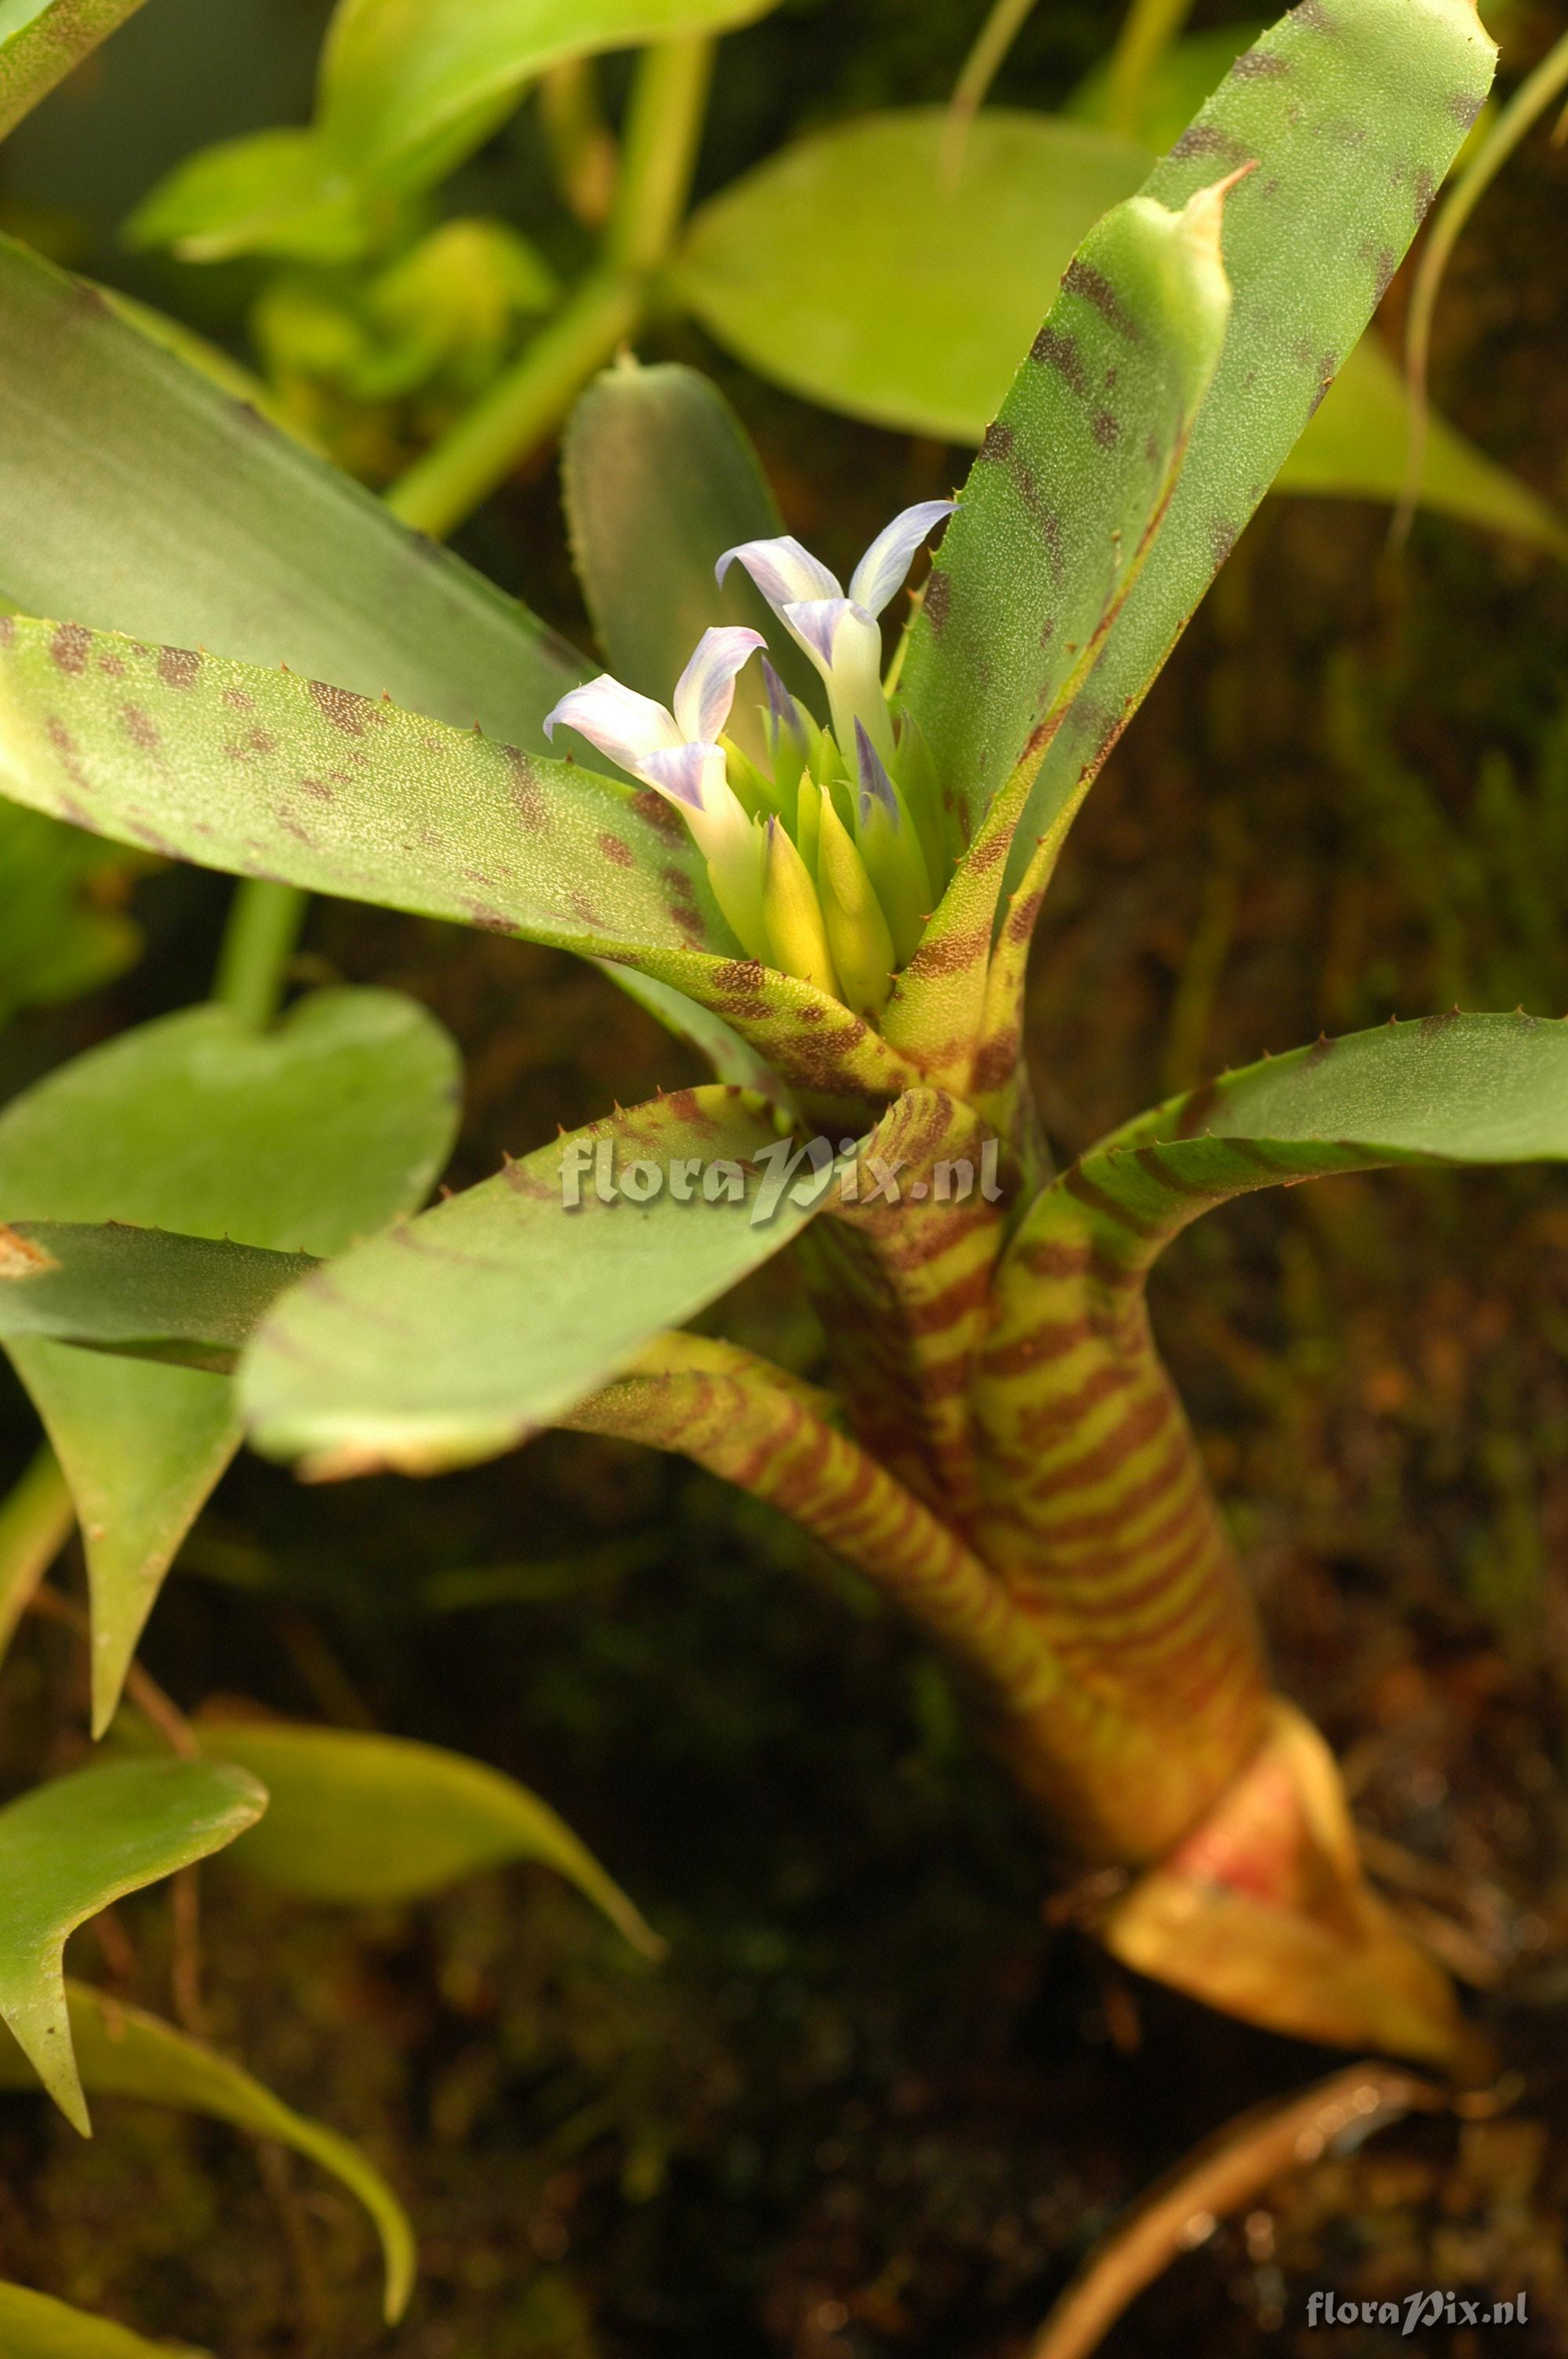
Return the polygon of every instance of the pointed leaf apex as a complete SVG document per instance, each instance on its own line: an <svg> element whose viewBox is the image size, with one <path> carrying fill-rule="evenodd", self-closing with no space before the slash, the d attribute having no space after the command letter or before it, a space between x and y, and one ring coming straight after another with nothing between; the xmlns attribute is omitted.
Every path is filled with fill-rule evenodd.
<svg viewBox="0 0 1568 2359"><path fill-rule="evenodd" d="M1194 245L1206 251L1217 263L1222 261L1222 231L1226 202L1232 190L1258 168L1258 158L1250 158L1221 179L1197 191L1183 210L1183 219Z"/></svg>

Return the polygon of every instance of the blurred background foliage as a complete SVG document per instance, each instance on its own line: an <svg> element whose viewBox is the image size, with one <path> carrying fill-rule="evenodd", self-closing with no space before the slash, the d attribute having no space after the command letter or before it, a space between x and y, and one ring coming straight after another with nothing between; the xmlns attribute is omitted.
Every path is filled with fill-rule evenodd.
<svg viewBox="0 0 1568 2359"><path fill-rule="evenodd" d="M189 2120L107 2106L92 2147L18 2100L0 2098L0 2245L7 2274L252 2359L394 2349L406 2359L1005 2359L1111 2211L1233 2105L1301 2079L1316 2060L1131 1984L1041 1918L1038 1839L971 1749L938 1674L860 1585L752 1505L676 1463L560 1434L492 1467L423 1487L376 1482L304 1496L276 1470L242 1462L195 1531L151 1627L146 1658L183 1704L237 1688L283 1712L451 1744L536 1784L673 1939L663 1968L628 1953L576 1896L532 1872L488 1875L435 1904L342 1918L209 1872L205 1939L213 2028L286 2095L319 2096L418 2204L425 2272L410 2321L388 2346L374 2325L371 2254L347 2200ZM1477 1982L1527 2096L1505 2121L1415 2124L1291 2190L1184 2261L1121 2332L1126 2353L1307 2351L1301 2289L1532 2288L1544 2347L1568 2349L1568 2136L1559 2009L1568 1995L1568 1820L1563 1788L1568 1589L1568 1209L1558 1177L1341 1180L1238 1206L1173 1253L1155 1304L1162 1339L1259 1580L1283 1676L1336 1741L1384 1868ZM1568 582L1551 556L1429 516L1394 559L1382 507L1270 501L1079 822L1047 915L1033 989L1046 1118L1067 1151L1162 1091L1301 1037L1459 1005L1568 1009ZM291 421L372 482L393 476L527 337L591 249L592 178L563 206L541 109L517 113L441 189L373 226L366 262L290 255L187 261L124 227L195 149L308 116L326 0L155 0L0 149L0 223L265 371ZM690 1071L683 1050L592 971L560 955L344 905L319 905L296 973L414 990L455 1030L470 1061L460 1180ZM206 989L229 889L0 810L0 1096L68 1054ZM1541 501L1568 505L1568 158L1541 133L1526 144L1466 236L1439 319L1433 390L1451 419ZM945 101L982 14L971 0L792 0L724 43L697 188L720 190L788 138L874 108ZM639 342L714 373L756 437L792 529L842 565L898 504L948 489L964 454L796 401L675 319ZM463 550L587 647L544 450L463 530ZM32 1625L5 1665L0 1766L9 1784L67 1763L82 1666L66 1632ZM995 86L1000 103L1061 110L1107 55L1103 0L1039 0ZM133 1900L100 1932L96 1978L146 2001L168 1973L165 1917ZM815 1344L778 1271L746 1289L743 1330L801 1365ZM1560 6L1487 8L1515 80L1564 28ZM21 1470L36 1435L10 1377L0 1378L0 1478ZM1194 25L1219 45L1255 11L1199 0ZM610 58L600 79L615 120L628 60Z"/></svg>

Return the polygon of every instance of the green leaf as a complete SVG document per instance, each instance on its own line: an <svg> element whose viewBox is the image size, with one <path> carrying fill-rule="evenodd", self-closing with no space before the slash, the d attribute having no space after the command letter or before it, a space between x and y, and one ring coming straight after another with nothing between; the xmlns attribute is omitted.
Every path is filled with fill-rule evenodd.
<svg viewBox="0 0 1568 2359"><path fill-rule="evenodd" d="M336 1252L421 1202L447 1158L455 1125L458 1067L450 1040L423 1009L394 994L362 991L319 994L298 1004L274 1032L255 1036L222 1007L192 1008L131 1032L58 1070L0 1114L0 1221L115 1222L316 1255ZM239 1432L230 1384L211 1375L85 1353L56 1342L16 1341L8 1347L68 1473L83 1528L92 1599L95 1726L106 1725L132 1653L174 1552L237 1447Z"/></svg>
<svg viewBox="0 0 1568 2359"><path fill-rule="evenodd" d="M1400 495L1408 456L1409 416L1405 386L1396 364L1374 332L1352 350L1308 429L1289 455L1276 485L1295 494L1365 498L1394 504ZM1515 476L1488 459L1435 413L1430 421L1420 495L1423 507L1490 529L1505 531L1562 557L1568 557L1568 526Z"/></svg>
<svg viewBox="0 0 1568 2359"><path fill-rule="evenodd" d="M317 1259L129 1225L22 1222L0 1231L0 1338L38 1337L218 1373L230 1372L241 1347L276 1296L318 1266Z"/></svg>
<svg viewBox="0 0 1568 2359"><path fill-rule="evenodd" d="M362 2204L375 2227L384 2256L386 2319L395 2322L406 2306L416 2270L416 2241L407 2216L381 2175L351 2142L288 2107L242 2068L151 2015L74 1981L67 1985L70 2029L85 2084L96 2095L146 2101L200 2114L287 2146L336 2177ZM25 2089L32 2079L19 2051L0 2042L0 2085ZM243 1773L204 1764L188 1766L209 1777L243 1777Z"/></svg>
<svg viewBox="0 0 1568 2359"><path fill-rule="evenodd" d="M863 119L804 139L732 185L697 212L676 273L679 293L719 342L764 375L827 406L897 429L979 444L1076 246L1099 215L1141 187L1152 159L1144 150L1089 125L998 109L980 115L972 129L961 179L948 190L939 170L945 114L914 110ZM1390 447L1383 390L1353 382L1313 419L1275 482L1281 491L1399 499L1404 465ZM1426 506L1558 550L1563 528L1552 511L1445 425L1422 493Z"/></svg>
<svg viewBox="0 0 1568 2359"><path fill-rule="evenodd" d="M159 1761L95 1766L34 1789L0 1811L0 2017L59 2108L84 2136L91 2128L67 2015L61 1961L69 1934L119 1897L152 1884L223 1847L259 1818L265 1807L265 1792L246 1771L226 1764Z"/></svg>
<svg viewBox="0 0 1568 2359"><path fill-rule="evenodd" d="M178 857L606 954L650 944L677 950L706 937L707 878L684 826L654 797L572 764L546 760L322 681L60 625L0 616L0 756L16 797L72 821Z"/></svg>
<svg viewBox="0 0 1568 2359"><path fill-rule="evenodd" d="M1222 257L1222 192L1204 190L1179 214L1137 196L1107 214L1085 241L982 445L933 570L903 669L903 693L944 780L957 799L966 842L998 789L1036 743L1048 744L1156 542L1226 339L1231 299Z"/></svg>
<svg viewBox="0 0 1568 2359"><path fill-rule="evenodd" d="M242 1362L241 1396L254 1446L270 1456L305 1458L319 1475L350 1474L388 1466L416 1473L476 1462L516 1445L623 1364L656 1332L688 1319L788 1243L811 1215L788 1194L768 1218L755 1178L741 1202L703 1201L703 1175L722 1160L743 1167L777 1141L775 1123L739 1092L713 1085L664 1098L565 1137L380 1240L361 1247L286 1296L264 1323ZM603 1158L617 1189L638 1161L661 1174L658 1192L645 1202L596 1193L596 1155ZM677 1201L666 1176L679 1157L696 1160L695 1201ZM567 1209L568 1175L581 1162L580 1203Z"/></svg>
<svg viewBox="0 0 1568 2359"><path fill-rule="evenodd" d="M0 2345L11 2359L206 2359L189 2347L153 2343L110 2321L87 2314L45 2295L13 2285L0 2283Z"/></svg>
<svg viewBox="0 0 1568 2359"><path fill-rule="evenodd" d="M1047 754L1018 836L1027 848L1098 769L1365 326L1490 86L1496 53L1468 0L1308 0L1246 55L1149 183L1149 193L1170 206L1183 203L1228 161L1259 160L1227 210L1225 255L1234 291L1232 323L1217 379L1198 421L1167 520L1082 695Z"/></svg>
<svg viewBox="0 0 1568 2359"><path fill-rule="evenodd" d="M320 112L321 132L336 154L361 169L384 171L477 116L508 108L529 80L567 58L729 28L764 13L774 0L340 0L323 57Z"/></svg>
<svg viewBox="0 0 1568 2359"><path fill-rule="evenodd" d="M1089 71L1069 99L1064 113L1075 120L1119 130L1157 155L1173 145L1230 69L1240 53L1254 44L1267 28L1262 22L1230 24L1177 40L1165 48L1138 86L1136 113L1119 126L1113 125L1108 108L1114 94L1110 62L1106 60Z"/></svg>
<svg viewBox="0 0 1568 2359"><path fill-rule="evenodd" d="M133 962L138 948L137 931L117 905L124 895L127 860L102 842L0 799L0 1026L22 1007L66 1001L90 991Z"/></svg>
<svg viewBox="0 0 1568 2359"><path fill-rule="evenodd" d="M946 109L901 110L856 119L799 140L712 198L696 212L674 272L677 293L718 340L762 375L809 398L892 429L978 444L1044 317L1071 256L1096 219L1137 191L1150 168L1147 151L1093 127L996 109L973 124L962 174L949 186L941 172Z"/></svg>
<svg viewBox="0 0 1568 2359"><path fill-rule="evenodd" d="M556 1811L525 1786L483 1764L428 1745L395 1737L262 1720L204 1716L196 1730L205 1757L240 1764L262 1780L269 1796L269 1814L236 1853L236 1864L283 1889L319 1901L367 1907L422 1897L489 1866L515 1860L543 1864L572 1882L643 1955L661 1957L665 1946L630 1900Z"/></svg>
<svg viewBox="0 0 1568 2359"><path fill-rule="evenodd" d="M141 5L141 0L0 0L0 136L4 136L87 56Z"/></svg>
<svg viewBox="0 0 1568 2359"><path fill-rule="evenodd" d="M0 763L17 799L175 856L499 930L626 962L717 1010L783 1074L834 1100L895 1092L914 1068L833 998L738 957L685 824L656 795L306 679L58 625L0 617ZM151 1214L149 1225L198 1226L179 1216Z"/></svg>
<svg viewBox="0 0 1568 2359"><path fill-rule="evenodd" d="M816 675L797 649L773 628L773 618L742 567L733 567L721 588L714 571L722 553L743 541L783 534L784 524L753 449L730 405L708 380L679 364L645 367L625 361L601 375L581 396L568 423L562 448L563 485L574 560L608 670L618 679L665 704L705 628L739 624L773 634L772 658L794 692L811 705L819 701ZM730 733L754 760L766 760L758 684L748 676L731 719Z"/></svg>
<svg viewBox="0 0 1568 2359"><path fill-rule="evenodd" d="M1046 1190L1021 1225L998 1294L1005 1325L1014 1288L1030 1287L1031 1250L1061 1216L1090 1225L1104 1247L1107 1271L1144 1269L1170 1239L1211 1207L1242 1192L1336 1172L1405 1163L1501 1164L1568 1158L1568 1018L1458 1014L1383 1027L1318 1044L1234 1072L1173 1101L1115 1132Z"/></svg>
<svg viewBox="0 0 1568 2359"><path fill-rule="evenodd" d="M290 126L253 133L201 149L183 160L149 192L125 223L124 237L135 248L166 247L186 262L210 263L254 253L326 264L351 261L363 253L385 222L386 208L326 156L312 131Z"/></svg>
<svg viewBox="0 0 1568 2359"><path fill-rule="evenodd" d="M383 504L112 312L103 299L11 241L0 238L0 596L24 611L63 616L150 641L211 648L263 666L282 663L466 727L477 721L497 737L542 749L541 716L588 669L573 651L466 565L397 523Z"/></svg>

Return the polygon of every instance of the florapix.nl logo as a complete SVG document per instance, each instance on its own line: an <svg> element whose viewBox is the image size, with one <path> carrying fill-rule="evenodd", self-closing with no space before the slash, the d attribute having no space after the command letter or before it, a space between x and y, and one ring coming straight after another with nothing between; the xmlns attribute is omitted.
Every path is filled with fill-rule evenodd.
<svg viewBox="0 0 1568 2359"><path fill-rule="evenodd" d="M678 1203L731 1207L749 1205L751 1225L766 1225L785 1202L807 1212L832 1201L845 1207L900 1206L908 1203L961 1204L977 1196L989 1204L1001 1201L999 1140L986 1139L977 1156L944 1158L909 1178L907 1158L878 1156L852 1138L834 1141L820 1135L802 1144L786 1136L757 1150L746 1160L684 1156L622 1159L615 1137L569 1139L563 1145L560 1168L563 1207L570 1212L589 1203L646 1205L664 1196Z"/></svg>

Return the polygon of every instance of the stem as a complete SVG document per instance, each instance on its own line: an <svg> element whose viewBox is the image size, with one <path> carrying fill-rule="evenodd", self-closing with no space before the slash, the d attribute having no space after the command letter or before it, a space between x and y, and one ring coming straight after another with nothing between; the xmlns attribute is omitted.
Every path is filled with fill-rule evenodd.
<svg viewBox="0 0 1568 2359"><path fill-rule="evenodd" d="M958 177L971 124L1022 27L1035 5L1035 0L997 0L962 67L953 91L942 140L941 167L944 181L950 186Z"/></svg>
<svg viewBox="0 0 1568 2359"><path fill-rule="evenodd" d="M439 538L453 531L511 473L523 456L557 427L583 385L635 330L643 313L643 291L635 281L598 271L579 285L567 304L516 363L443 439L426 452L385 495L386 504L404 522Z"/></svg>
<svg viewBox="0 0 1568 2359"><path fill-rule="evenodd" d="M1424 473L1429 421L1428 383L1432 332L1438 298L1454 247L1484 194L1530 130L1568 84L1568 33L1561 37L1504 108L1473 160L1448 194L1423 251L1413 285L1407 331L1406 356L1409 410L1409 444L1405 484L1390 536L1397 548L1408 538Z"/></svg>
<svg viewBox="0 0 1568 2359"><path fill-rule="evenodd" d="M1191 11L1192 0L1133 0L1110 62L1106 111L1107 127L1128 137L1136 137L1149 77L1184 28Z"/></svg>
<svg viewBox="0 0 1568 2359"><path fill-rule="evenodd" d="M619 169L619 151L600 108L596 60L591 57L575 57L564 60L543 76L539 92L540 113L557 190L573 217L589 229L603 229L612 207Z"/></svg>
<svg viewBox="0 0 1568 2359"><path fill-rule="evenodd" d="M403 521L438 538L451 532L558 425L580 389L637 329L646 313L650 279L665 260L683 217L701 134L715 45L708 38L687 38L649 48L639 65L625 131L624 158L600 266L579 285L562 310L469 414L412 467L386 495L387 504Z"/></svg>
<svg viewBox="0 0 1568 2359"><path fill-rule="evenodd" d="M287 969L305 919L308 897L302 888L269 880L246 879L236 886L222 946L213 995L218 1003L232 1010L248 1027L264 1030L278 1011Z"/></svg>
<svg viewBox="0 0 1568 2359"><path fill-rule="evenodd" d="M0 1658L4 1655L16 1625L31 1602L42 1578L69 1538L75 1519L72 1500L53 1449L45 1444L38 1450L19 1481L0 1506Z"/></svg>

